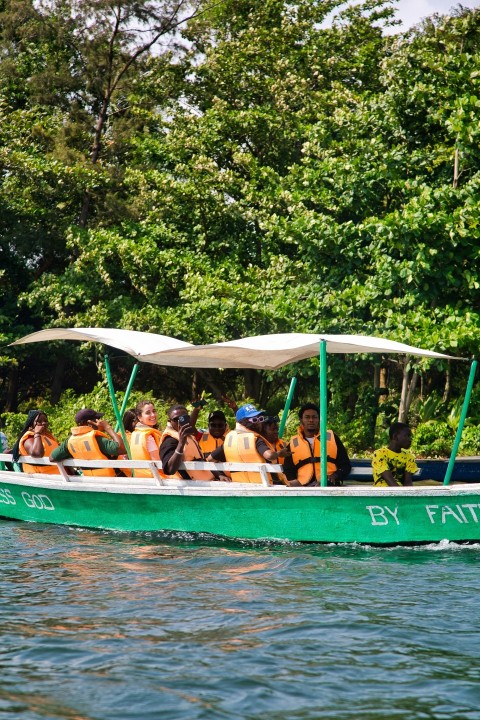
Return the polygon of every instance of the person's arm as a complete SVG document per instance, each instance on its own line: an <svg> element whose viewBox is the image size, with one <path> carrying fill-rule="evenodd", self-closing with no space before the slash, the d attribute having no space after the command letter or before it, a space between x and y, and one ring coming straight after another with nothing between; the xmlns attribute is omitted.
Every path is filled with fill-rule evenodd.
<svg viewBox="0 0 480 720"><path fill-rule="evenodd" d="M71 459L73 457L69 451L67 445L68 441L65 441L52 451L49 457L51 462L60 462L64 460Z"/></svg>
<svg viewBox="0 0 480 720"><path fill-rule="evenodd" d="M188 436L192 434L193 430L192 425L182 425L179 429L179 438L178 443L175 438L167 436L160 446L160 457L163 469L166 475L175 475L180 465L183 461L183 452Z"/></svg>
<svg viewBox="0 0 480 720"><path fill-rule="evenodd" d="M337 447L337 455L335 462L337 469L327 477L330 482L342 482L347 478L351 471L351 463L346 449L339 437L334 432L334 436Z"/></svg>
<svg viewBox="0 0 480 720"><path fill-rule="evenodd" d="M206 462L213 462L220 463L227 462L224 450L224 446L220 445L206 457Z"/></svg>
<svg viewBox="0 0 480 720"><path fill-rule="evenodd" d="M286 477L289 482L297 480L297 470L294 464L293 458L293 454L290 452L290 454L286 455L283 465L283 471ZM287 447L290 451L290 446L288 444Z"/></svg>
<svg viewBox="0 0 480 720"><path fill-rule="evenodd" d="M413 480L412 473L406 471L404 472L404 476L403 485L406 486L413 486Z"/></svg>
<svg viewBox="0 0 480 720"><path fill-rule="evenodd" d="M33 438L29 437L24 443L24 447L28 455L35 457L42 458L44 455L44 448L43 444L42 437L45 433L45 425L37 423L35 423L33 430L34 434Z"/></svg>
<svg viewBox="0 0 480 720"><path fill-rule="evenodd" d="M120 434L115 432L108 422L106 420L100 419L96 423L92 423L92 427L94 427L99 430L108 434L113 441L118 445L118 450L113 453L103 453L105 454L109 454L113 456L117 456L121 454L128 454L126 449L122 438ZM101 438L97 438L98 442Z"/></svg>
<svg viewBox="0 0 480 720"><path fill-rule="evenodd" d="M275 464L279 458L285 458L292 454L287 446L279 451L275 451L270 448L265 441L260 438L257 438L256 443L256 447L257 451L266 461L270 463Z"/></svg>

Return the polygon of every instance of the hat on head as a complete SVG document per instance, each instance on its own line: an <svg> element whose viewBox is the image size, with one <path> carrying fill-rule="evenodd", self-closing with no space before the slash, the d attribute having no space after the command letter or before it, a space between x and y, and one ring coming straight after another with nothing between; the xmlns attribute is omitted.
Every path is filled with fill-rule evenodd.
<svg viewBox="0 0 480 720"><path fill-rule="evenodd" d="M236 419L239 423L243 420L248 419L262 414L266 411L262 410L258 410L254 405L250 404L242 405L238 410L236 414Z"/></svg>
<svg viewBox="0 0 480 720"><path fill-rule="evenodd" d="M97 412L92 409L86 409L84 408L77 412L75 416L75 422L79 425L87 424L88 421L94 421L98 420L103 417L103 414Z"/></svg>
<svg viewBox="0 0 480 720"><path fill-rule="evenodd" d="M226 422L226 417L222 410L215 410L211 412L210 412L208 416L208 422L209 422L215 418L217 418L225 422Z"/></svg>

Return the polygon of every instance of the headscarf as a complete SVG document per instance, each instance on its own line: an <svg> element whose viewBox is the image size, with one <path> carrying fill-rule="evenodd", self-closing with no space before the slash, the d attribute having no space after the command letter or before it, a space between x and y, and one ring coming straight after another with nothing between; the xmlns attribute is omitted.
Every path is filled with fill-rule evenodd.
<svg viewBox="0 0 480 720"><path fill-rule="evenodd" d="M27 431L33 427L40 414L46 414L40 410L30 410L27 417L26 421L13 447L11 452L13 461L18 462L20 456L19 449L20 443L23 436Z"/></svg>

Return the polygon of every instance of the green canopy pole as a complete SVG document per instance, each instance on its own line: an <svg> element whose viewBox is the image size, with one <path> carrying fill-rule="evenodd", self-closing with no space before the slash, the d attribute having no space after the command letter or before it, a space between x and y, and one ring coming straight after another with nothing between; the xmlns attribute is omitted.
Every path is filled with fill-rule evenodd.
<svg viewBox="0 0 480 720"><path fill-rule="evenodd" d="M107 354L105 354L104 358L107 381L111 400L114 413L116 418L120 433L127 451L128 458L131 459L131 455L129 446L122 420L116 401L111 372L110 367L109 359Z"/></svg>
<svg viewBox="0 0 480 720"><path fill-rule="evenodd" d="M295 375L291 380L290 386L282 414L282 416L279 427L279 437L282 439L284 431L293 396L297 380Z"/></svg>
<svg viewBox="0 0 480 720"><path fill-rule="evenodd" d="M120 411L120 417L123 418L128 402L131 392L139 367L138 361L134 366L132 370L130 378L127 387ZM118 419L115 429L116 432L118 432L123 422L119 424Z"/></svg>
<svg viewBox="0 0 480 720"><path fill-rule="evenodd" d="M327 486L327 363L326 340L320 340L319 364L320 406L320 482L321 486Z"/></svg>
<svg viewBox="0 0 480 720"><path fill-rule="evenodd" d="M473 360L470 368L470 372L463 404L460 419L450 457L443 484L445 485L449 485L453 470L456 457L460 443L467 414L470 399L473 387L477 365L477 361Z"/></svg>

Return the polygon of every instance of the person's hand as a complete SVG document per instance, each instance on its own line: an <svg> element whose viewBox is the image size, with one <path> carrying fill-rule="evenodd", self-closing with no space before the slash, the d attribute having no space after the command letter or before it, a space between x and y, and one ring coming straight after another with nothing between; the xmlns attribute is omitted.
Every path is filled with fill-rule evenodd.
<svg viewBox="0 0 480 720"><path fill-rule="evenodd" d="M226 395L222 395L222 399L229 408L234 412L238 411L238 407L235 401L231 399L227 396Z"/></svg>
<svg viewBox="0 0 480 720"><path fill-rule="evenodd" d="M112 429L107 420L100 419L97 421L90 421L89 423L92 427L101 431L107 431L108 428Z"/></svg>
<svg viewBox="0 0 480 720"><path fill-rule="evenodd" d="M286 447L279 451L277 451L277 456L278 458L282 458L291 457L293 453L290 451L288 447Z"/></svg>
<svg viewBox="0 0 480 720"><path fill-rule="evenodd" d="M202 398L200 398L200 399L193 402L192 403L192 407L195 408L200 408L200 409L206 406L207 405L207 401Z"/></svg>
<svg viewBox="0 0 480 720"><path fill-rule="evenodd" d="M184 425L179 425L179 443L181 446L182 451L187 441L188 436L193 434L194 430L190 424Z"/></svg>
<svg viewBox="0 0 480 720"><path fill-rule="evenodd" d="M41 435L45 434L46 427L45 424L36 422L34 425L33 430L34 434L41 434Z"/></svg>

